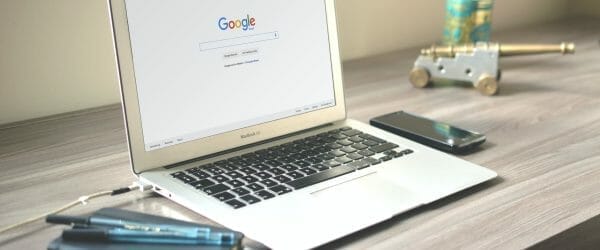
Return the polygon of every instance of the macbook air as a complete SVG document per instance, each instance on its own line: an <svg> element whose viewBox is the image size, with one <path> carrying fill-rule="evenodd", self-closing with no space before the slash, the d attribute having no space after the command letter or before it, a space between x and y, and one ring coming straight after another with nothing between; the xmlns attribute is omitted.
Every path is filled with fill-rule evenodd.
<svg viewBox="0 0 600 250"><path fill-rule="evenodd" d="M304 249L318 246L495 177L495 172L399 137L346 117L335 5L334 0L229 0L219 1L195 0L109 0L132 171L141 181L152 185L154 191L202 215L276 249Z"/></svg>

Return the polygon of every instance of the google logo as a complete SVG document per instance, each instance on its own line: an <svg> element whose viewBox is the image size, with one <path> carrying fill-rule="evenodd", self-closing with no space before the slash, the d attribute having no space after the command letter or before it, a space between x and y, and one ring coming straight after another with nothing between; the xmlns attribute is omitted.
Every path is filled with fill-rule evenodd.
<svg viewBox="0 0 600 250"><path fill-rule="evenodd" d="M225 17L221 17L218 21L218 25L220 29L224 31L228 29L232 29L231 30L240 28L245 31L252 30L253 30L255 25L256 25L256 20L253 16L252 19L248 14L245 19L239 20L229 20Z"/></svg>

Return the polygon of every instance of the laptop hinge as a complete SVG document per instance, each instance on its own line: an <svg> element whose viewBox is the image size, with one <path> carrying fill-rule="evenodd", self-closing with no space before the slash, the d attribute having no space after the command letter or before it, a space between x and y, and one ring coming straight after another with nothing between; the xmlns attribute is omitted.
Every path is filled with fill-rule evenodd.
<svg viewBox="0 0 600 250"><path fill-rule="evenodd" d="M310 128L280 136L242 146L215 153L208 155L188 160L163 167L166 169L170 169L193 162L200 161L207 159L216 157L238 151L245 149L254 147L276 141L295 136L301 134L316 130L333 125L333 123L326 124Z"/></svg>

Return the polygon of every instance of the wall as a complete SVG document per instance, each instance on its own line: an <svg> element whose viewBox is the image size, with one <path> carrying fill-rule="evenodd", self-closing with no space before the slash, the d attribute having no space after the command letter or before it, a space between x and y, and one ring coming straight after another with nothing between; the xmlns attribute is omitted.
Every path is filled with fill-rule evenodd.
<svg viewBox="0 0 600 250"><path fill-rule="evenodd" d="M600 1L596 0L575 0L573 6L571 10L571 14L575 16L584 17L595 17L600 18Z"/></svg>
<svg viewBox="0 0 600 250"><path fill-rule="evenodd" d="M0 0L0 124L110 104L119 102L114 60L111 54L112 47L105 1L96 0Z"/></svg>
<svg viewBox="0 0 600 250"><path fill-rule="evenodd" d="M110 29L104 0L0 0L0 124L110 104L119 102L114 61L111 55ZM396 0L338 0L343 59L349 60L383 53L403 48L431 43L441 37L444 8L443 0L400 1ZM496 7L494 23L495 29L503 29L520 25L543 22L564 17L567 13L566 0L499 0ZM576 0L594 4L598 0Z"/></svg>
<svg viewBox="0 0 600 250"><path fill-rule="evenodd" d="M383 53L402 48L417 46L440 39L444 23L445 1L439 0L400 1L395 0L341 0L339 5L340 27L341 37L344 59L353 59ZM493 26L495 30L499 30L521 25L543 22L564 17L567 13L567 0L497 0L494 11Z"/></svg>

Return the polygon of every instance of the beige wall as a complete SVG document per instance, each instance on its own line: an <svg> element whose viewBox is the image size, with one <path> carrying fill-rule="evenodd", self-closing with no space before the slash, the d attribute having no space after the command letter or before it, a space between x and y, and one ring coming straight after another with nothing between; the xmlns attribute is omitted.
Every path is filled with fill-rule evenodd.
<svg viewBox="0 0 600 250"><path fill-rule="evenodd" d="M49 115L77 110L119 102L118 90L115 78L114 61L111 55L111 42L108 18L106 14L104 1L100 0L0 0L0 124Z"/></svg>
<svg viewBox="0 0 600 250"><path fill-rule="evenodd" d="M582 17L600 17L600 0L575 0L573 6L571 10L571 14Z"/></svg>
<svg viewBox="0 0 600 250"><path fill-rule="evenodd" d="M353 59L419 45L435 41L441 38L444 22L445 1L441 0L400 1L396 0L340 0L339 8L341 40L343 51L344 59ZM562 18L567 14L566 8L568 0L497 0L495 8L493 22L495 30L527 24L536 23Z"/></svg>
<svg viewBox="0 0 600 250"><path fill-rule="evenodd" d="M110 31L106 11L105 0L0 0L0 124L115 103L119 102L114 60L111 55ZM400 1L396 0L338 0L343 56L345 60L355 59L413 46L427 44L439 39L442 31L444 7L443 0ZM498 0L496 5L494 23L495 29L503 29L519 25L542 22L563 17L568 13L567 0ZM598 6L597 0L576 0L583 3ZM579 12L588 11L588 8L580 8Z"/></svg>

